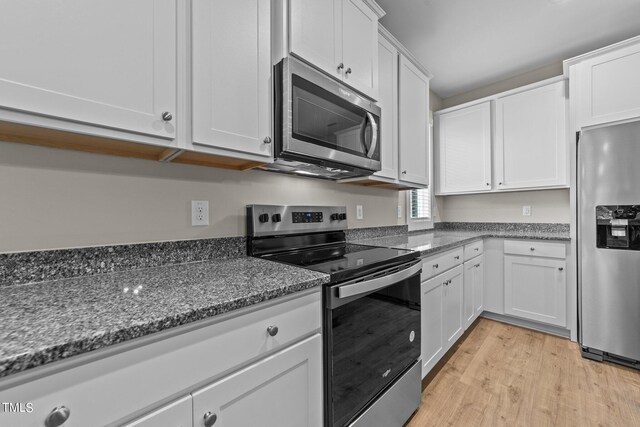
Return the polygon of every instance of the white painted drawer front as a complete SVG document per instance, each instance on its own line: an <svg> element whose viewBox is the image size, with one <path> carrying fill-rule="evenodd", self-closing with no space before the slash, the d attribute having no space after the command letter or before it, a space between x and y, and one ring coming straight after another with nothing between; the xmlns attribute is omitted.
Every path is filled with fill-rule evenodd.
<svg viewBox="0 0 640 427"><path fill-rule="evenodd" d="M160 426L183 427L189 427L193 425L192 399L190 395L176 401L167 405L129 424L124 427L156 427Z"/></svg>
<svg viewBox="0 0 640 427"><path fill-rule="evenodd" d="M483 242L481 239L480 241L474 242L464 246L464 261L466 261L479 255L483 253Z"/></svg>
<svg viewBox="0 0 640 427"><path fill-rule="evenodd" d="M204 426L205 414L216 419L215 425L226 426L301 427L322 426L322 337L318 334L310 338L228 376L203 389L193 393L194 427Z"/></svg>
<svg viewBox="0 0 640 427"><path fill-rule="evenodd" d="M268 352L291 344L303 336L320 330L321 322L320 291L305 296L240 314L223 321L191 330L148 344L32 381L0 392L0 402L33 402L34 411L30 414L0 413L0 425L13 425L27 427L41 427L48 413L55 407L63 405L70 409L72 415L63 427L79 427L118 424L134 416L153 409L156 402L169 398L177 391L190 389L205 380L218 377L258 358ZM277 325L280 331L272 338L267 332L267 327Z"/></svg>
<svg viewBox="0 0 640 427"><path fill-rule="evenodd" d="M535 241L525 241L505 240L504 245L504 253L509 254L540 257L559 258L566 259L566 247L564 243L545 242Z"/></svg>
<svg viewBox="0 0 640 427"><path fill-rule="evenodd" d="M441 254L432 256L423 260L423 268L421 276L421 282L442 273L457 265L463 264L463 248L461 247Z"/></svg>

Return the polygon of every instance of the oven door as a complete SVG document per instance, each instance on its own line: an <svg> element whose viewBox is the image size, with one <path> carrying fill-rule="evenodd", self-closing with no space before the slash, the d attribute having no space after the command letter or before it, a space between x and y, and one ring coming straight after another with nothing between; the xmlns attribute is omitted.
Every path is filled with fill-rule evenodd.
<svg viewBox="0 0 640 427"><path fill-rule="evenodd" d="M348 424L371 405L377 397L420 358L420 277L421 265L419 261L414 261L402 269L388 274L376 273L369 279L335 285L326 289L325 332L326 416L329 426L343 426Z"/></svg>
<svg viewBox="0 0 640 427"><path fill-rule="evenodd" d="M290 57L284 59L276 68L277 81L281 84L276 90L276 157L292 160L309 161L317 160L322 164L341 164L372 171L380 171L380 108L371 101L359 95L354 91L303 63Z"/></svg>

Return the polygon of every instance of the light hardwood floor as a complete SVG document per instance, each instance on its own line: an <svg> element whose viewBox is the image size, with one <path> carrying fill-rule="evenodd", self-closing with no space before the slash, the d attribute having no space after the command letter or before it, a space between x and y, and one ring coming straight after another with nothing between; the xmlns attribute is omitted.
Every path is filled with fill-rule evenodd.
<svg viewBox="0 0 640 427"><path fill-rule="evenodd" d="M441 364L424 391L420 408L408 422L405 427L449 426L640 426L640 371L613 364L590 361L582 358L577 344L566 339L481 318L466 337L460 340L447 360Z"/></svg>

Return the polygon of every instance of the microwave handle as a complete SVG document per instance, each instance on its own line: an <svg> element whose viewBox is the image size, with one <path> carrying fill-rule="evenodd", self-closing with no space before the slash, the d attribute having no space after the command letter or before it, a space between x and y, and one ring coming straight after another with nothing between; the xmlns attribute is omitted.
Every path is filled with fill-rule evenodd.
<svg viewBox="0 0 640 427"><path fill-rule="evenodd" d="M376 121L374 116L370 113L366 111L366 114L371 123L372 129L372 140L371 144L367 153L367 158L372 158L373 155L375 151L377 145L378 133L378 125Z"/></svg>

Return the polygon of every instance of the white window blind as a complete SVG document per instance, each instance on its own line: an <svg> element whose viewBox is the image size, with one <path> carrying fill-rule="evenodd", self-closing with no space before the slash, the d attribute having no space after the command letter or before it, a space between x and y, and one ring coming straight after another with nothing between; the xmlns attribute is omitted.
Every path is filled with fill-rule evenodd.
<svg viewBox="0 0 640 427"><path fill-rule="evenodd" d="M411 190L410 197L410 213L411 219L431 219L431 198L430 189L425 189Z"/></svg>

